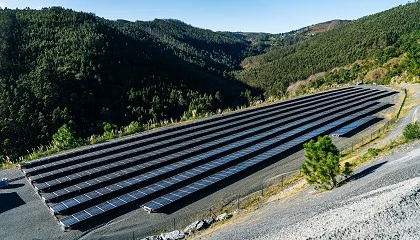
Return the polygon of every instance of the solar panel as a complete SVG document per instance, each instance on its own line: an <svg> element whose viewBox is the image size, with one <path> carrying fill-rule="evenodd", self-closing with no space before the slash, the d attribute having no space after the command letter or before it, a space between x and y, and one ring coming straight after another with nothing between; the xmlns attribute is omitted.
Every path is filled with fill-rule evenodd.
<svg viewBox="0 0 420 240"><path fill-rule="evenodd" d="M177 191L174 195L173 193L162 196L143 205L143 208L148 211L154 211L175 201L190 194L197 190L201 189L215 183L252 166L271 157L276 156L280 153L285 150L283 146L279 146L268 151L263 154L258 155L237 165L205 178L182 188L182 191ZM318 129L293 139L296 144L302 143L317 136L354 118L378 109L381 107L373 106L360 111L359 113L348 116L326 125ZM155 191L160 191L159 182L150 186L128 193L138 199L131 199L134 201L151 194ZM125 204L129 203L129 200L123 203L118 199L112 199L107 201L108 204L113 206L108 209L114 209ZM71 215L59 221L64 227L69 226L69 222L73 219ZM94 206L85 210L89 216L95 216L91 210L97 208ZM71 224L75 224L72 220Z"/></svg>
<svg viewBox="0 0 420 240"><path fill-rule="evenodd" d="M352 115L345 117L313 131L307 134L298 137L292 140L293 144L283 145L279 146L239 164L221 171L191 184L152 200L144 204L143 207L147 212L153 212L181 199L206 187L208 187L218 182L242 171L271 158L277 156L293 147L300 145L307 141L328 131L346 122L363 115L377 110L384 106L384 104L378 104Z"/></svg>
<svg viewBox="0 0 420 240"><path fill-rule="evenodd" d="M329 108L331 106L323 104L315 104L314 107L321 107L315 110L307 111L307 108L303 108L298 111L285 114L280 114L267 118L261 119L258 121L222 131L218 133L215 133L192 140L160 150L162 152L169 151L177 148L180 144L181 146L190 145L196 145L204 140L213 138L223 134L228 136L217 140L193 147L183 151L177 152L171 155L154 160L132 167L120 171L116 173L110 173L109 176L101 177L99 181L96 179L85 181L78 185L73 185L67 188L59 190L62 194L53 193L44 195L44 199L48 201L52 200L57 197L70 194L73 191L79 191L80 189L104 182L108 180L114 179L127 174L167 161L171 158L176 159L195 151L202 151L203 149L218 145L222 143L231 141L242 136L262 130L279 124L309 115L315 112L324 110ZM148 157L153 155L156 153L151 153L122 160L101 166L82 172L80 172L42 183L34 183L35 189L42 190L68 182L71 182L75 180L82 181L84 177L91 176L105 171L109 171L115 168L120 168L125 165L143 161ZM246 129L253 125L259 126L240 133L239 130ZM287 115L291 115L294 117L287 119L282 117ZM264 122L270 122L264 126L260 124ZM344 98L336 104L344 102L345 98ZM281 120L272 122L273 120L280 118ZM230 135L232 132L239 132L236 134ZM304 112L300 114L296 114L296 112ZM73 189L72 191L68 190Z"/></svg>
<svg viewBox="0 0 420 240"><path fill-rule="evenodd" d="M357 104L352 108L349 109L345 104L341 107L346 110L332 115L326 119L324 118L319 119L318 114L311 117L314 119L318 119L317 121L309 121L306 125L277 136L268 140L259 143L233 153L222 157L194 168L194 173L189 170L185 172L189 172L194 176L201 174L215 168L214 166L219 167L238 159L244 157L248 154L259 151L300 133L305 130L308 130L318 125L323 124L330 119L334 119L356 110L362 112L366 107L371 105L371 103L367 103L365 104ZM50 206L51 211L54 213L61 213L82 204L86 202L78 196ZM135 184L137 185L144 180L138 177L135 177L123 183L119 183L124 187L128 187ZM94 192L87 193L91 199L98 198L106 194L110 194L112 192L105 188L100 188L103 194L99 195ZM153 175L149 174L149 179L155 177L157 171L162 172L159 174L167 173L168 165L157 170L153 171ZM174 176L169 179L175 183L173 184L179 183L179 175ZM255 140L267 133L264 133L253 137ZM230 145L236 147L240 141ZM199 157L194 157L195 162L199 160ZM275 130L270 135L277 135ZM247 141L251 142L250 138L241 141ZM177 165L185 164L185 162L177 163ZM155 184L152 184L153 187L159 187ZM291 123L290 125L295 125L295 123ZM298 120L297 122L306 120Z"/></svg>
<svg viewBox="0 0 420 240"><path fill-rule="evenodd" d="M331 134L334 137L339 137L348 133L352 131L357 128L358 128L367 123L377 118L376 116L368 116L361 119L355 121L343 127Z"/></svg>
<svg viewBox="0 0 420 240"><path fill-rule="evenodd" d="M289 105L316 99L319 99L323 97L333 95L337 93L344 92L358 91L361 88L354 88L350 87L312 95L306 96L299 98L283 101L279 103L272 104L254 109L244 110L245 111L230 113L225 115L221 118L218 116L196 121L192 123L177 125L178 126L169 127L150 132L143 133L138 135L112 141L112 142L103 143L92 146L84 147L69 153L60 154L52 156L45 157L41 159L25 163L20 164L20 166L24 172L30 172L29 168L34 168L37 166L74 157L79 157L83 158L102 151L102 150L109 151L112 146L123 147L122 144L133 142L142 139L160 134L163 135L168 132L180 130L186 128L208 123L220 122L225 121L230 118L238 118L243 116L241 115L251 115L260 112L264 112L264 110L269 110L275 108L282 107L287 104ZM87 156L78 156L87 153Z"/></svg>
<svg viewBox="0 0 420 240"><path fill-rule="evenodd" d="M345 114L353 116L352 120L365 117L366 109L372 109L374 100L394 93L391 92L354 88L321 94L244 111L239 114L230 114L204 121L175 127L171 130L159 132L154 131L153 136L146 133L141 137L108 145L102 149L92 149L84 154L74 153L74 159L51 160L50 164L35 163L22 167L34 181L34 188L47 192L41 194L46 201L62 201L48 206L53 214L60 214L57 218L64 228L70 227L106 212L138 200L163 199L162 206L166 206L191 194L186 185L195 191L214 184L255 164L262 159L272 158L272 150L284 151L301 143L302 137L316 131L326 132L351 125ZM335 126L335 128L324 129L326 125L330 127ZM61 214L70 214L62 218ZM199 182L191 183L196 178ZM349 103L343 99L350 99ZM45 172L52 172L51 176Z"/></svg>

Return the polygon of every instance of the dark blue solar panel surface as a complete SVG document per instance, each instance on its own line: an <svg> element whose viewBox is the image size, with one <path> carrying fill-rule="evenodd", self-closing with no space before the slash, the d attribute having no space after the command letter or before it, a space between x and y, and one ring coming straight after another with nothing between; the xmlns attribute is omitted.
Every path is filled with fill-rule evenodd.
<svg viewBox="0 0 420 240"><path fill-rule="evenodd" d="M356 88L348 88L283 102L197 122L145 133L135 137L101 145L35 161L31 163L21 165L22 170L33 182L34 186L47 203L52 213L58 213L57 218L64 228L68 228L112 210L129 204L135 201L143 201L144 208L150 211L156 211L161 208L188 196L196 191L212 185L259 163L267 160L318 135L333 132L339 132L361 124L363 119L368 119L371 113L379 111L382 107L376 100L395 93L384 91Z"/></svg>
<svg viewBox="0 0 420 240"><path fill-rule="evenodd" d="M203 173L217 166L220 166L236 159L242 157L246 154L254 152L259 149L255 145L239 152L235 152L224 157L202 165L192 170L190 170L146 187L129 193L130 195L134 197L133 201L162 190L166 187L176 184ZM279 150L284 151L291 147L289 146L280 145L280 146L268 151L256 158L255 157L242 163L237 166L224 170L213 176L206 178L207 186L230 176L238 171L241 171L249 167L278 154ZM350 120L381 108L381 104L378 105L367 107L360 105L361 109L358 113L337 120L320 128L302 136L297 137L292 140L293 144L290 146L295 146L303 141L309 140L313 137L321 134ZM157 205L165 206L162 202L168 202L168 199L178 199L174 194L169 194L147 203L144 206L145 209L152 211L156 210ZM279 135L276 140L271 139L260 144L259 148L270 145L281 139L284 139L299 133L304 129L309 129L311 124L308 125L300 130L296 129L284 134ZM129 202L127 201L123 202L118 198L107 201L114 207L121 206ZM324 118L313 123L315 125L325 123ZM63 225L67 225L66 218L60 220ZM344 115L343 114L336 114L336 118ZM177 195L182 196L182 194L177 193ZM87 208L86 211L91 212ZM72 219L70 215L69 219Z"/></svg>
<svg viewBox="0 0 420 240"><path fill-rule="evenodd" d="M278 125L286 121L286 119L282 119L274 122L269 121L269 123L265 125L261 125L258 127L243 131L217 140L193 147L189 149L175 153L171 155L163 157L128 168L115 172L106 175L64 188L54 192L46 194L43 194L43 198L48 201L54 200L56 198L70 193L75 191L79 191L84 188L99 184L108 180L118 178L123 175L133 172L164 162L168 161L168 159L174 159L179 158L194 151L199 151L206 148L226 142L239 137L252 134L262 129L266 129L272 126ZM127 162L140 161L145 158L139 156L127 159L92 169L96 172L103 170L108 170L114 166L121 166ZM306 111L301 114L294 115L291 119L299 119L303 116L310 116L318 110L313 110L311 111ZM82 172L66 177L71 179L79 177L83 175L89 175L92 171L88 170L86 174ZM329 105L322 104L323 107L319 108L319 110L327 110L331 108ZM66 178L62 179L57 179L51 183L60 183L66 180ZM37 187L40 185L53 185L49 182L34 185ZM221 148L217 149L215 154L223 152ZM199 142L198 140L191 140L192 143ZM336 103L336 105L341 105L342 101ZM225 131L229 133L230 129ZM166 149L162 149L163 152ZM142 156L148 156L146 154ZM227 148L228 150L232 148Z"/></svg>
<svg viewBox="0 0 420 240"><path fill-rule="evenodd" d="M301 122L309 122L305 125L283 134L288 137L317 125L323 123L327 120L322 118L322 119L316 121L312 121L318 119L323 115L327 115L331 110L318 114L317 114L305 119L301 119L289 124L287 124L277 129L259 134L251 137L225 146L208 152L204 154L192 157L181 162L172 164L127 180L111 185L114 190L126 188L174 170L181 167L197 162L224 151L227 149L231 149L263 138L270 135L275 135L285 129L287 129L299 124ZM211 164L215 164L211 168L222 165L234 159L238 158L283 140L283 138L277 137L261 142L232 154L228 155L224 158L220 158L212 162L199 166L200 170L203 170ZM50 206L52 212L58 213L69 208L82 204L86 198L82 199L78 196ZM108 186L100 189L102 194L98 194L97 190L84 194L85 195L89 196L89 200L101 197L102 195L111 193L114 191ZM340 116L349 111L354 111L354 109L348 110L347 105L341 105L340 108L346 110L334 115L327 117L330 118ZM357 105L355 109L362 109L372 104L370 103L367 104Z"/></svg>
<svg viewBox="0 0 420 240"><path fill-rule="evenodd" d="M363 125L377 118L376 116L368 116L353 122L343 127L331 134L333 136L334 136L338 137L346 134Z"/></svg>

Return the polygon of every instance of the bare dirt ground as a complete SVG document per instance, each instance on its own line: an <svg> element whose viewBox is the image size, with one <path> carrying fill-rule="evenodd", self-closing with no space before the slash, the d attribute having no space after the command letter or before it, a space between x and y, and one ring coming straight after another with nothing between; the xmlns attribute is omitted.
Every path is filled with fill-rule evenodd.
<svg viewBox="0 0 420 240"><path fill-rule="evenodd" d="M0 189L0 203L8 202L0 210L0 239L127 239L131 239L134 233L136 238L157 234L174 229L174 218L175 220L175 228L182 229L193 221L210 217L210 208L213 214L219 214L223 206L227 205L236 199L249 193L258 190L263 182L280 174L299 169L304 157L301 150L269 165L262 169L256 169L241 178L233 180L217 189L208 192L190 201L174 207L173 212L148 214L137 206L133 205L131 211L117 213L113 216L104 216L101 224L83 229L64 232L60 229L55 219L48 211L27 181L23 179L11 183L11 188L5 189ZM16 178L23 175L16 169L0 170L0 177ZM337 139L335 143L340 144L350 140L356 141L363 132L348 139ZM401 98L400 94L387 100L396 103Z"/></svg>

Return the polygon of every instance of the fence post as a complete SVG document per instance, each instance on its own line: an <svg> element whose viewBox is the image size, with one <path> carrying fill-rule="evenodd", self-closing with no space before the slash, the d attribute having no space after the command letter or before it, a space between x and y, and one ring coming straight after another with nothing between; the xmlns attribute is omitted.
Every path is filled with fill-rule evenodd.
<svg viewBox="0 0 420 240"><path fill-rule="evenodd" d="M240 206L239 199L239 193L237 196L237 209L239 209L239 204Z"/></svg>
<svg viewBox="0 0 420 240"><path fill-rule="evenodd" d="M176 230L176 222L174 221L176 221L174 217L173 220L173 229Z"/></svg>
<svg viewBox="0 0 420 240"><path fill-rule="evenodd" d="M283 191L284 187L284 175L282 175L281 184L281 188Z"/></svg>
<svg viewBox="0 0 420 240"><path fill-rule="evenodd" d="M135 240L135 235L133 230L133 240Z"/></svg>
<svg viewBox="0 0 420 240"><path fill-rule="evenodd" d="M263 193L264 189L264 182L262 182L261 185L261 195L263 198L264 195L264 191Z"/></svg>

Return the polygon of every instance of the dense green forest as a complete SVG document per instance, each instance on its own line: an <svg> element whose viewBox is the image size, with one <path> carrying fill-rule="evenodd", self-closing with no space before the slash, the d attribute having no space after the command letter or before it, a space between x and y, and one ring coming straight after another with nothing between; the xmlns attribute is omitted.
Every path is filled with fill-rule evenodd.
<svg viewBox="0 0 420 240"><path fill-rule="evenodd" d="M350 22L341 27L328 31L292 45L274 48L264 54L256 56L251 56L243 61L252 67L236 73L237 78L246 83L252 86L264 89L267 95L272 95L283 96L288 86L292 83L299 80L303 80L316 73L325 72L339 66L347 65L361 59L365 59L390 46L396 43L400 37L413 31L420 29L420 2L415 2Z"/></svg>
<svg viewBox="0 0 420 240"><path fill-rule="evenodd" d="M41 10L0 10L0 158L7 156L14 158L41 144L48 144L53 134L62 125L66 123L79 138L102 133L104 122L120 127L135 121L140 123L155 122L172 119L179 120L184 113L194 111L198 114L247 104L251 95L259 95L259 92L237 81L224 79L220 73L236 69L247 49L245 41L209 31L194 28L175 20L157 20L149 23L137 22L109 21L87 13L80 13L55 7Z"/></svg>
<svg viewBox="0 0 420 240"><path fill-rule="evenodd" d="M312 88L357 80L379 79L385 81L405 72L412 76L419 75L419 33L414 30L420 30L420 3L413 3L354 21L332 21L281 34L226 32L218 32L197 28L177 20L162 20L129 22L124 20L112 21L98 17L90 13L83 13L56 7L39 10L0 10L0 159L8 158L14 160L35 148L66 137L73 143L79 139L86 139L94 134L101 135L126 126L134 132L143 128L142 124L172 120L178 120L217 112L221 109L245 106L256 100L271 96L284 96L288 86L295 81L305 79L313 73L327 72L324 77L311 82L307 87ZM347 66L334 71L330 69Z"/></svg>

